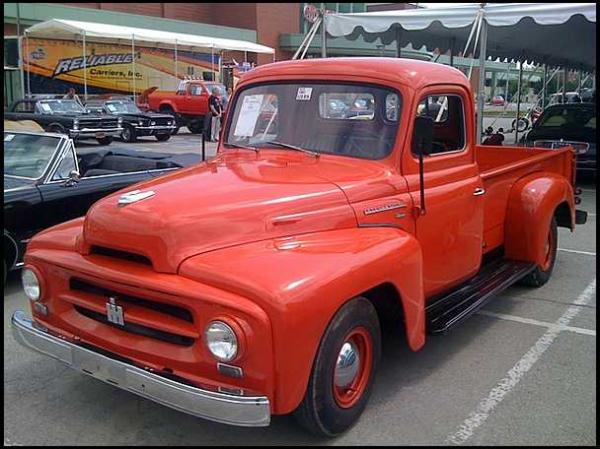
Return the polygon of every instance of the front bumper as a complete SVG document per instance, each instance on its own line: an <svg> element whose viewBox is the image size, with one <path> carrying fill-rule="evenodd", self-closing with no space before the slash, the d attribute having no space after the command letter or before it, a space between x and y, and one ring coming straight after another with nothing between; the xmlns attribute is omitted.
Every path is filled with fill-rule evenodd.
<svg viewBox="0 0 600 449"><path fill-rule="evenodd" d="M56 337L36 325L21 311L16 311L11 318L12 333L17 342L28 348L56 359L77 370L103 381L177 410L199 417L226 424L251 427L268 426L270 422L270 409L268 397L231 395L202 389L168 379L130 364L119 361Z"/></svg>
<svg viewBox="0 0 600 449"><path fill-rule="evenodd" d="M135 126L136 132L139 135L143 136L163 134L170 134L176 129L176 125L154 125L152 126Z"/></svg>
<svg viewBox="0 0 600 449"><path fill-rule="evenodd" d="M119 137L123 129L122 127L117 127L115 128L93 128L73 129L69 129L69 136L74 139L89 138L97 138L99 134L104 136L103 137Z"/></svg>

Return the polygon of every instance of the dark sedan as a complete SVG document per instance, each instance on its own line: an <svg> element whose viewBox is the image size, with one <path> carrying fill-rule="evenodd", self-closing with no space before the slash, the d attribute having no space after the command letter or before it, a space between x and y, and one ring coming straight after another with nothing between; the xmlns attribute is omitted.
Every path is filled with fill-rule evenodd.
<svg viewBox="0 0 600 449"><path fill-rule="evenodd" d="M90 114L76 100L68 99L42 99L40 100L21 100L13 103L5 113L3 117L7 120L21 121L26 120L33 120L48 132L64 134L76 140L95 138L101 145L110 144L113 138L121 135L122 129L121 125L122 119L111 115L101 114Z"/></svg>
<svg viewBox="0 0 600 449"><path fill-rule="evenodd" d="M596 174L596 117L595 104L589 103L577 103L573 104L558 104L547 107L531 129L524 137L521 142L528 146L537 146L555 148L567 145L573 145L577 152L577 171L580 176L591 175L595 180Z"/></svg>
<svg viewBox="0 0 600 449"><path fill-rule="evenodd" d="M48 227L84 215L93 203L106 195L135 183L200 162L201 156L192 153L175 155L145 151L109 149L91 147L76 151L72 140L61 134L4 131L4 281L8 270L20 267L26 244L35 233Z"/></svg>
<svg viewBox="0 0 600 449"><path fill-rule="evenodd" d="M175 118L171 115L159 113L143 112L137 107L133 101L125 98L120 99L100 100L91 100L86 103L86 109L91 112L108 114L120 117L123 121L123 130L121 134L122 139L127 142L135 142L138 137L147 136L154 136L159 141L165 141L169 139L176 127Z"/></svg>

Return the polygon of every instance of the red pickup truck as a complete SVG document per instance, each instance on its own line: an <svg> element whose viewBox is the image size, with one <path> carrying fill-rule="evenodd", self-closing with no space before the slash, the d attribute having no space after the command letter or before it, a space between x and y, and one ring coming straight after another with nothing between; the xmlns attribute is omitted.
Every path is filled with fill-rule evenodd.
<svg viewBox="0 0 600 449"><path fill-rule="evenodd" d="M30 300L33 320L20 311L11 318L14 335L22 344L96 378L181 411L207 419L239 426L267 426L272 415L294 413L302 425L316 434L335 437L353 425L366 406L380 360L382 328L402 327L409 348L421 350L428 334L442 334L464 320L494 296L517 281L536 288L549 280L557 257L557 225L571 229L587 220L586 212L577 210L574 183L575 151L476 145L473 97L468 80L459 70L439 64L392 58L335 58L281 62L263 66L246 75L236 90L220 141L216 159L121 191L96 202L85 216L39 233L28 245L23 273L24 290ZM359 98L368 101L370 113L343 115Z"/></svg>
<svg viewBox="0 0 600 449"><path fill-rule="evenodd" d="M185 80L180 82L176 92L162 92L150 89L148 94L140 98L149 109L163 113L174 115L177 120L178 127L173 134L176 134L180 126L187 126L190 131L197 134L203 131L204 116L208 113L208 99L214 87L220 90L222 97L226 97L227 93L224 85L220 83L198 80Z"/></svg>

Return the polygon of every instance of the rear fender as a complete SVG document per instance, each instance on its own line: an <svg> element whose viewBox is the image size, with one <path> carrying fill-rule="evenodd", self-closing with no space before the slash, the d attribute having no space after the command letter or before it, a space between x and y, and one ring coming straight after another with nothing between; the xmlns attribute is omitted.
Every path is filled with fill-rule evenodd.
<svg viewBox="0 0 600 449"><path fill-rule="evenodd" d="M575 216L574 195L572 186L564 177L551 173L533 173L518 180L513 186L509 195L505 225L505 254L508 259L519 260L543 265L545 258L545 246L551 221L559 205L566 203L569 209L569 219L567 225L573 231L575 224Z"/></svg>
<svg viewBox="0 0 600 449"><path fill-rule="evenodd" d="M414 350L421 349L425 340L425 322L422 283L422 257L420 245L413 236L398 228L357 228L314 233L242 245L204 254L188 259L180 266L179 274L250 299L266 311L272 324L274 366L272 373L275 377L276 394L274 400L274 412L280 415L294 410L302 400L321 338L328 324L338 309L350 299L380 284L390 283L397 289L404 312L408 344Z"/></svg>

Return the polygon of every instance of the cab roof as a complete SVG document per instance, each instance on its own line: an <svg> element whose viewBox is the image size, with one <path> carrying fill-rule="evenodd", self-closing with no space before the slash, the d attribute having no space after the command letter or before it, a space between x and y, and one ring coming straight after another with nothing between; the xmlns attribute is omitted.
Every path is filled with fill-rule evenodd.
<svg viewBox="0 0 600 449"><path fill-rule="evenodd" d="M427 85L444 83L457 84L470 90L470 83L466 76L459 70L452 67L436 63L403 58L368 57L342 57L336 58L293 60L273 63L260 66L244 74L243 79L244 83L265 77L280 76L286 76L302 78L307 75L317 75L327 79L350 75L356 77L377 78L406 85L417 88Z"/></svg>

